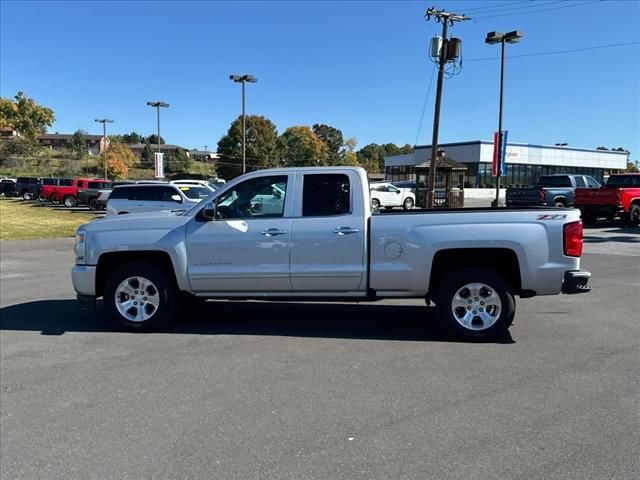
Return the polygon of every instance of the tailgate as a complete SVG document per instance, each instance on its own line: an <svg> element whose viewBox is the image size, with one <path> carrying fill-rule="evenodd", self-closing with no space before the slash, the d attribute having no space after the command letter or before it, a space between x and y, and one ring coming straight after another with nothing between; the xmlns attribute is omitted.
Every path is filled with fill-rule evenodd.
<svg viewBox="0 0 640 480"><path fill-rule="evenodd" d="M507 189L506 196L507 202L512 204L519 205L538 205L542 203L539 197L541 188L537 187L529 187L525 188L513 188Z"/></svg>
<svg viewBox="0 0 640 480"><path fill-rule="evenodd" d="M614 205L618 204L618 188L604 188L598 189L578 188L575 193L575 205L578 206L601 205Z"/></svg>

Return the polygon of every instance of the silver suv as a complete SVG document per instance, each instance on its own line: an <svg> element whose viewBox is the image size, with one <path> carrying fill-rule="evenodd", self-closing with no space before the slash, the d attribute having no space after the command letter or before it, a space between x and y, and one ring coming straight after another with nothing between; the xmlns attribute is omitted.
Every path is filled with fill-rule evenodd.
<svg viewBox="0 0 640 480"><path fill-rule="evenodd" d="M149 211L176 210L186 210L211 194L214 190L208 187L193 185L171 184L136 184L134 185L123 185L115 187L110 194L107 203L107 215L116 215Z"/></svg>

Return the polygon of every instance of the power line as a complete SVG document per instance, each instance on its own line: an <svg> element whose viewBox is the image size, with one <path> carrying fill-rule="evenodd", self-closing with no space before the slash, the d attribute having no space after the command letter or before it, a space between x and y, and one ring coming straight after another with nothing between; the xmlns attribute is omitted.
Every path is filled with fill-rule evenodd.
<svg viewBox="0 0 640 480"><path fill-rule="evenodd" d="M508 16L529 14L548 11L585 5L595 3L601 0L593 0L579 3L569 3L565 5L535 10L531 10L509 13L476 17L473 19L476 20Z"/></svg>
<svg viewBox="0 0 640 480"><path fill-rule="evenodd" d="M507 7L502 6L498 6L490 8L475 10L475 13L482 15L486 13L507 11L516 10L521 11L525 11L528 9L534 8L548 7L555 4L566 3L567 0L560 0L540 2L531 0L528 1L529 5L523 5Z"/></svg>
<svg viewBox="0 0 640 480"><path fill-rule="evenodd" d="M594 50L598 49L618 47L636 45L640 44L640 41L635 41L633 42L628 42L594 46L568 50L553 51L547 52L540 52L524 54L515 55L509 56L510 59L514 58L535 56L554 55L571 53ZM484 57L480 58L465 59L465 62L482 61L496 60L496 57Z"/></svg>
<svg viewBox="0 0 640 480"><path fill-rule="evenodd" d="M499 4L496 4L479 7L466 8L464 9L468 12L479 11L491 9L498 7L503 7L509 5L527 3L531 3L534 1L532 0L518 0L520 1L503 2Z"/></svg>
<svg viewBox="0 0 640 480"><path fill-rule="evenodd" d="M429 98L434 76L436 69L437 64L434 63L430 79L426 93L418 128L415 139L414 146L417 145L418 140L419 136L421 130L428 101Z"/></svg>

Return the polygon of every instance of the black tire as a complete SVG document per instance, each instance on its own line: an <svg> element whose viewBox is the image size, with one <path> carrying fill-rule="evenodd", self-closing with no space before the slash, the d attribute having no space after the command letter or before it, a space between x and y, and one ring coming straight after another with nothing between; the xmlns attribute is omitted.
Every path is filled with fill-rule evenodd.
<svg viewBox="0 0 640 480"><path fill-rule="evenodd" d="M377 210L378 209L380 208L380 201L377 199L375 198L371 200L371 204L372 208Z"/></svg>
<svg viewBox="0 0 640 480"><path fill-rule="evenodd" d="M582 220L584 224L585 225L589 226L593 226L596 224L597 220L597 216L589 213L582 212Z"/></svg>
<svg viewBox="0 0 640 480"><path fill-rule="evenodd" d="M65 207L71 208L77 206L77 200L72 196L65 196L63 199L63 203Z"/></svg>
<svg viewBox="0 0 640 480"><path fill-rule="evenodd" d="M412 198L410 197L409 197L404 200L403 205L404 210L411 210L414 206L414 202Z"/></svg>
<svg viewBox="0 0 640 480"><path fill-rule="evenodd" d="M640 205L636 204L631 204L629 212L626 218L626 222L628 226L634 227L640 225Z"/></svg>
<svg viewBox="0 0 640 480"><path fill-rule="evenodd" d="M554 200L554 206L557 208L565 208L566 206L565 202L562 200Z"/></svg>
<svg viewBox="0 0 640 480"><path fill-rule="evenodd" d="M22 195L23 200L32 200L34 196L32 192L25 191Z"/></svg>
<svg viewBox="0 0 640 480"><path fill-rule="evenodd" d="M480 268L462 268L449 273L436 292L436 309L439 320L448 331L455 337L470 339L488 339L504 335L513 321L515 310L515 299L511 288L503 278L491 270ZM465 302L466 308L460 306L454 309L453 304L456 295L464 290L467 285L480 284L485 286L479 290L478 298L469 296L470 305ZM491 317L490 312L494 312L496 318L486 322L480 318L478 310L485 310L479 305L483 300L487 301L482 304L486 310L483 315ZM477 312L479 316L474 316L467 326L463 325L464 322L457 320L460 315L472 315ZM499 306L495 300L496 295L500 299ZM466 296L458 295L461 299L466 300ZM471 296L471 291L467 290Z"/></svg>
<svg viewBox="0 0 640 480"><path fill-rule="evenodd" d="M110 318L118 324L132 331L150 331L168 323L175 315L178 303L178 296L177 289L173 280L165 271L152 264L145 262L133 262L120 267L111 274L107 280L104 288L103 303ZM137 321L133 321L121 314L116 303L116 292L121 283L133 277L141 277L151 282L154 290L157 292L158 306L152 310L148 319ZM147 287L149 296L154 293ZM130 299L121 297L122 301ZM132 308L141 308L137 306Z"/></svg>
<svg viewBox="0 0 640 480"><path fill-rule="evenodd" d="M52 196L51 199L51 203L54 205L59 205L60 203L60 199L57 197Z"/></svg>
<svg viewBox="0 0 640 480"><path fill-rule="evenodd" d="M100 209L96 198L92 198L89 202L88 205L90 210L92 211L96 211Z"/></svg>

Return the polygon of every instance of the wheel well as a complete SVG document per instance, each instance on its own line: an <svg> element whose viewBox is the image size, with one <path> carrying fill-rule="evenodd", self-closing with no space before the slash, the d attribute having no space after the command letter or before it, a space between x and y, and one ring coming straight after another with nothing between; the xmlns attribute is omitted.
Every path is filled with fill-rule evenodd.
<svg viewBox="0 0 640 480"><path fill-rule="evenodd" d="M440 285L448 273L453 270L466 267L486 268L495 272L504 278L516 294L521 293L521 278L518 258L513 250L500 248L467 248L463 249L449 249L438 251L434 257L430 276L428 297L434 298Z"/></svg>
<svg viewBox="0 0 640 480"><path fill-rule="evenodd" d="M166 252L156 251L129 251L125 252L113 252L102 254L98 261L96 272L96 296L102 296L106 281L113 272L122 266L128 263L139 262L148 262L163 269L169 276L172 281L177 284L173 267L170 256Z"/></svg>
<svg viewBox="0 0 640 480"><path fill-rule="evenodd" d="M556 196L558 197L554 197L553 201L556 202L560 202L566 205L567 205L567 201L566 197L560 196Z"/></svg>

